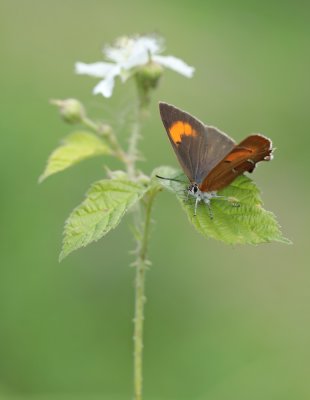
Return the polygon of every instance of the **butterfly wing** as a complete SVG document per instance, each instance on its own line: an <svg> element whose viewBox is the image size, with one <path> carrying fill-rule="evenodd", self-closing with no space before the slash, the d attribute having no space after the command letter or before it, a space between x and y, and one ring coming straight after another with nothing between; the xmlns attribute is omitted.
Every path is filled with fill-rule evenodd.
<svg viewBox="0 0 310 400"><path fill-rule="evenodd" d="M272 143L270 139L258 134L254 134L249 136L231 150L211 171L205 178L199 188L201 191L206 192L217 191L227 186L238 176L246 172L253 172L257 163L261 161L268 161L272 159Z"/></svg>
<svg viewBox="0 0 310 400"><path fill-rule="evenodd" d="M161 117L171 143L181 166L191 182L201 183L205 177L223 158L235 145L234 141L216 128L207 126L189 114L171 105L161 102L159 105Z"/></svg>

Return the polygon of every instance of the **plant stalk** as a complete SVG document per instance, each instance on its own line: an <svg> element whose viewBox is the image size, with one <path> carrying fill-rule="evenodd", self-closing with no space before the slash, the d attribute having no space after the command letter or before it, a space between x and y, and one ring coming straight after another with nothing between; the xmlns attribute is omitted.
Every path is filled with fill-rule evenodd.
<svg viewBox="0 0 310 400"><path fill-rule="evenodd" d="M82 123L87 127L91 129L97 133L99 135L103 136L110 145L116 157L121 161L127 166L128 166L129 162L129 158L125 152L124 152L110 126L101 126L97 124L90 119L86 117L84 117Z"/></svg>
<svg viewBox="0 0 310 400"><path fill-rule="evenodd" d="M143 374L143 335L144 313L144 305L146 300L145 295L145 275L147 267L150 263L147 259L148 246L150 233L151 217L151 213L154 199L158 191L156 188L145 197L145 209L144 222L141 234L141 239L138 243L137 259L134 264L136 268L135 287L135 305L134 328L134 338L133 336L134 344L134 400L142 400Z"/></svg>
<svg viewBox="0 0 310 400"><path fill-rule="evenodd" d="M134 222L135 228L138 233L137 238L137 256L136 261L132 264L136 267L135 286L135 304L134 327L134 333L133 337L134 345L134 400L142 400L143 374L143 332L144 318L145 290L145 275L147 267L150 263L147 259L147 255L150 232L151 218L151 213L154 199L158 191L156 188L147 193L143 200L134 208ZM138 144L140 137L140 132L143 115L143 111L142 107L138 106L136 112L136 117L129 140L128 151L124 152L112 130L108 126L105 130L102 127L86 117L83 120L84 125L93 130L98 134L104 136L118 158L123 162L126 167L128 175L132 180L137 180L136 162L138 158ZM142 203L144 206L144 213L142 213Z"/></svg>
<svg viewBox="0 0 310 400"><path fill-rule="evenodd" d="M135 179L136 175L136 169L135 165L138 158L138 143L141 136L140 134L141 126L143 115L143 111L141 107L137 107L135 122L133 123L131 137L129 138L128 155L127 169L128 173L131 178Z"/></svg>
<svg viewBox="0 0 310 400"><path fill-rule="evenodd" d="M143 376L143 338L144 316L144 305L146 300L145 293L145 275L147 267L150 263L147 259L147 255L150 232L151 216L153 201L158 190L153 188L136 206L134 212L134 222L135 228L138 233L137 240L136 261L132 264L136 267L135 284L135 300L134 329L133 341L134 343L134 360L133 364L134 370L134 400L142 400ZM143 110L139 103L136 111L135 120L133 125L128 147L126 164L129 177L134 180L137 178L136 162L138 158L138 144L140 137L140 133L143 114ZM144 207L142 211L142 203Z"/></svg>

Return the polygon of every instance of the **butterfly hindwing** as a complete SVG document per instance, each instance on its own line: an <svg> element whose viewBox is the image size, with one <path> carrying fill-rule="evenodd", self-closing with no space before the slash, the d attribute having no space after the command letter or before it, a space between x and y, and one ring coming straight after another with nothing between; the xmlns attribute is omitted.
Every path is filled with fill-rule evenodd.
<svg viewBox="0 0 310 400"><path fill-rule="evenodd" d="M246 172L253 172L257 163L261 161L268 161L272 159L272 143L270 139L258 134L254 134L249 136L231 150L210 172L205 178L199 188L204 192L210 192L219 190L227 186L238 176Z"/></svg>

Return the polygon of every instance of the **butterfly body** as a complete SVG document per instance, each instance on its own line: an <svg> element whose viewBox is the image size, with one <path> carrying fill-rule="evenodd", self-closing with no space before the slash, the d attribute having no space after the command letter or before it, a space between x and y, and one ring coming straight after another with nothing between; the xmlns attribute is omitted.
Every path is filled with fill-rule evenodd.
<svg viewBox="0 0 310 400"><path fill-rule="evenodd" d="M195 214L199 202L204 201L207 205L212 216L210 205L211 198L223 198L223 196L218 196L216 192L226 187L238 176L246 172L251 172L255 169L256 163L263 160L268 161L272 159L272 144L271 140L260 134L254 134L249 136L237 145L234 140L224 133L214 127L206 125L191 115L171 105L161 102L159 105L161 117L170 141L180 164L184 172L187 176L190 182L188 189L188 194L196 198L195 209Z"/></svg>
<svg viewBox="0 0 310 400"><path fill-rule="evenodd" d="M224 196L218 196L216 192L215 191L209 192L205 192L201 191L198 184L196 183L191 183L188 187L187 191L189 195L193 196L196 200L195 202L194 215L196 215L197 211L197 207L200 201L202 201L207 205L211 219L213 219L213 216L211 208L211 199L214 198L224 198Z"/></svg>

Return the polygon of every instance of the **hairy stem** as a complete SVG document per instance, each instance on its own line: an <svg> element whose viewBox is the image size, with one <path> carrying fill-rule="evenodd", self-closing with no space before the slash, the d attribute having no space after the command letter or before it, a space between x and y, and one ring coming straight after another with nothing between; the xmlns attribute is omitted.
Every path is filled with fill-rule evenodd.
<svg viewBox="0 0 310 400"><path fill-rule="evenodd" d="M135 286L135 304L134 327L134 333L133 337L134 345L134 400L142 400L143 374L143 336L145 295L145 274L148 263L147 255L150 231L151 217L151 212L154 199L158 189L152 189L136 207L134 211L134 222L135 228L138 233L137 238L137 242L136 259L133 265L136 267ZM128 147L127 156L128 156L126 165L128 174L134 181L137 177L136 162L138 158L138 144L140 137L140 133L143 114L143 108L139 105L136 110L135 121L133 125ZM145 208L142 210L142 203Z"/></svg>
<svg viewBox="0 0 310 400"><path fill-rule="evenodd" d="M113 131L111 127L107 125L103 125L97 124L93 121L90 119L86 117L84 117L83 121L82 121L85 126L91 129L97 133L99 135L103 136L109 144L114 152L115 156L126 165L128 170L129 159L128 155L125 153L118 141L116 136Z"/></svg>
<svg viewBox="0 0 310 400"><path fill-rule="evenodd" d="M129 157L128 158L127 169L129 176L133 178L134 179L136 174L135 167L136 162L138 157L138 143L141 136L140 135L142 116L143 111L139 106L137 111L136 112L136 116L134 124L133 122L131 137L130 135L129 142L128 151L127 153Z"/></svg>
<svg viewBox="0 0 310 400"><path fill-rule="evenodd" d="M134 344L134 400L142 400L143 370L142 368L143 364L143 328L144 318L145 290L145 273L149 262L147 259L147 255L150 232L151 217L151 213L153 202L158 190L154 189L145 197L145 204L144 223L141 232L141 239L139 240L137 252L137 259L135 263L136 270L135 287L135 306L134 329L134 338L133 336Z"/></svg>
<svg viewBox="0 0 310 400"><path fill-rule="evenodd" d="M145 274L148 263L147 255L150 232L152 204L159 188L152 188L147 194L141 202L137 204L134 210L134 223L137 234L137 244L136 259L133 264L136 268L135 285L135 300L134 333L133 337L134 345L134 400L142 400L143 368L142 370L143 360L143 332L144 314L145 292ZM139 105L136 111L135 120L129 140L129 144L127 153L123 150L110 126L102 125L98 124L86 117L82 120L83 124L105 138L113 150L118 159L123 162L131 179L136 180L138 176L138 172L136 168L136 162L138 158L138 144L140 137L141 124L144 110Z"/></svg>

